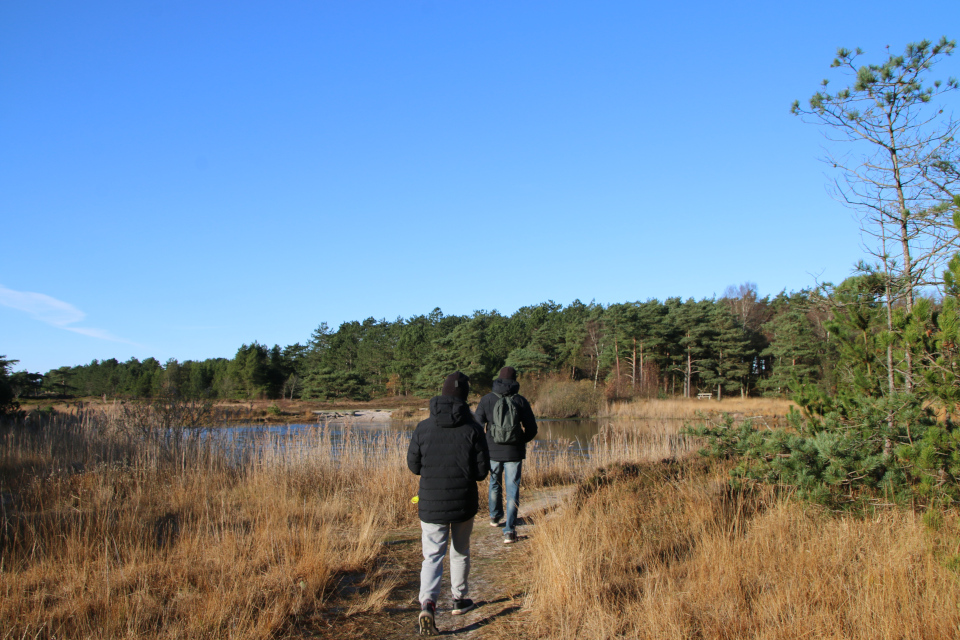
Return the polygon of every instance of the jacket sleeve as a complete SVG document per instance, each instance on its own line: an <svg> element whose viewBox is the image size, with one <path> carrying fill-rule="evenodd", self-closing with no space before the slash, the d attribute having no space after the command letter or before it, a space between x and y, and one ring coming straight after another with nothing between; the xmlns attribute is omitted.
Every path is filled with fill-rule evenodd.
<svg viewBox="0 0 960 640"><path fill-rule="evenodd" d="M419 432L415 430L411 438L407 453L407 465L409 470L416 475L420 475L421 469L421 453L419 439Z"/></svg>
<svg viewBox="0 0 960 640"><path fill-rule="evenodd" d="M487 439L481 427L476 430L475 441L474 445L475 449L474 453L476 461L477 476L474 480L479 481L484 480L488 475L490 468L490 460Z"/></svg>
<svg viewBox="0 0 960 640"><path fill-rule="evenodd" d="M485 432L487 422L489 422L489 419L486 414L487 410L482 397L478 403L476 411L474 415L477 423L481 426L481 430Z"/></svg>
<svg viewBox="0 0 960 640"><path fill-rule="evenodd" d="M532 441L536 436L538 432L538 428L536 420L529 402L525 400L522 412L520 418L521 424L523 428L525 443Z"/></svg>

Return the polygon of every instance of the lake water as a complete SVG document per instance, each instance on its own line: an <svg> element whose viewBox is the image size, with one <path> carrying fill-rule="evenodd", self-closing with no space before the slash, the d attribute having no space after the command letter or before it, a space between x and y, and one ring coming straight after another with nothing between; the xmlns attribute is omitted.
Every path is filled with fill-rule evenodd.
<svg viewBox="0 0 960 640"><path fill-rule="evenodd" d="M400 423L385 421L367 421L357 418L320 423L273 425L238 425L205 431L200 437L214 440L239 461L304 460L328 457L334 459L355 460L386 455L403 455L416 422ZM550 461L567 456L590 458L602 464L626 457L633 460L653 460L682 457L702 446L696 439L678 432L684 421L640 419L625 421L587 420L542 420L538 421L538 436L528 447L528 453L538 453L542 460Z"/></svg>
<svg viewBox="0 0 960 640"><path fill-rule="evenodd" d="M238 425L219 428L209 433L216 433L216 439L242 449L249 447L276 447L284 450L290 442L309 440L312 434L322 429L327 435L326 439L335 448L339 448L345 438L357 438L370 443L384 439L390 439L410 433L416 426L416 422L404 423L350 420L346 421L331 421L323 424L249 425ZM534 447L548 447L554 449L559 446L584 453L588 452L591 438L599 432L600 422L595 419L573 420L556 420L544 419L538 421L538 434L533 444Z"/></svg>

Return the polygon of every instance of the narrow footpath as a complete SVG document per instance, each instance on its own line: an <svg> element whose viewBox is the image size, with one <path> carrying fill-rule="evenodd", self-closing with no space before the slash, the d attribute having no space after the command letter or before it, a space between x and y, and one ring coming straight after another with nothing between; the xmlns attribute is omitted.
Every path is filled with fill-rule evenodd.
<svg viewBox="0 0 960 640"><path fill-rule="evenodd" d="M573 487L558 487L535 491L523 491L518 524L519 540L514 544L503 544L502 527L491 527L485 510L478 514L471 539L470 596L478 606L464 615L450 615L449 557L445 559L442 589L436 620L441 636L469 639L524 637L523 573L530 568L527 562L530 539L536 537L536 516L549 515L573 491ZM376 569L368 575L344 576L331 607L313 617L299 621L283 638L390 640L417 636L419 577L421 562L420 531L417 527L399 532L387 542L384 555ZM363 612L371 603L383 603L377 612Z"/></svg>

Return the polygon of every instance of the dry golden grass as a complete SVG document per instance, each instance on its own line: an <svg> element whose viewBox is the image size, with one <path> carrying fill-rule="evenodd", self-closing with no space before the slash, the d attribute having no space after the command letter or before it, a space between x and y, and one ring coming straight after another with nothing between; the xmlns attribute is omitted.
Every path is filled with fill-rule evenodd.
<svg viewBox="0 0 960 640"><path fill-rule="evenodd" d="M640 462L683 457L697 451L702 445L694 438L680 434L679 430L684 423L674 419L660 417L647 419L617 419L603 422L598 433L591 441L591 469L614 463L624 461Z"/></svg>
<svg viewBox="0 0 960 640"><path fill-rule="evenodd" d="M403 465L408 434L383 432L373 442L353 426L340 433L322 427L282 444L263 439L243 450L219 449L186 431L158 431L153 414L120 410L58 418L41 429L0 431L0 491L4 500L0 536L0 638L266 638L286 635L298 618L325 607L342 572L366 572L366 596L352 600L347 614L382 608L399 576L372 570L386 530L416 523L416 509L409 502L418 481ZM524 469L525 488L576 482L577 494L552 517L541 519L524 555L528 583L526 637L595 639L606 638L960 638L960 516L954 512L932 512L924 517L890 509L869 520L835 514L775 497L771 490L733 491L727 487L727 470L689 455L698 444L678 431L706 403L731 413L778 417L787 407L774 401L731 402L655 401L633 403L605 423L593 441L589 460L567 441L529 452Z"/></svg>
<svg viewBox="0 0 960 640"><path fill-rule="evenodd" d="M713 639L874 638L946 639L960 637L960 583L956 569L960 522L957 513L940 514L936 531L911 512L888 511L866 521L775 498L770 492L740 493L727 488L725 470L692 458L686 461L611 465L593 475L560 514L541 520L530 550L530 588L527 602L537 637L588 640L604 638L709 638Z"/></svg>
<svg viewBox="0 0 960 640"><path fill-rule="evenodd" d="M323 427L279 448L266 441L258 442L256 455L243 455L180 432L151 438L108 415L87 412L80 422L59 418L39 432L7 431L0 443L0 471L7 504L3 512L0 623L3 638L270 638L296 618L323 605L339 573L369 569L387 528L415 521L415 510L408 502L417 484L402 462L407 443L401 433L367 444L348 429L345 439ZM368 606L379 606L374 596Z"/></svg>
<svg viewBox="0 0 960 640"><path fill-rule="evenodd" d="M763 417L778 418L786 416L791 407L796 407L795 403L787 399L779 398L748 398L732 397L721 400L702 400L678 398L672 399L638 399L622 402L608 402L601 409L599 417L623 419L652 419L693 420L697 418L698 413L714 414L719 413L728 413L746 417Z"/></svg>
<svg viewBox="0 0 960 640"><path fill-rule="evenodd" d="M522 470L522 487L532 489L578 482L585 471L590 465L589 459L584 456L574 442L567 440L559 439L552 442L546 441L540 442L536 448L528 447ZM485 481L480 487L486 486Z"/></svg>
<svg viewBox="0 0 960 640"><path fill-rule="evenodd" d="M695 421L704 409L703 402L681 400L643 400L607 406L606 417L600 419L600 430L589 442L589 458L581 454L580 444L563 438L538 442L538 447L528 450L524 468L524 486L538 487L577 482L593 469L613 463L624 461L639 462L685 457L697 451L703 445L695 439L680 434L680 430L686 423ZM733 413L749 410L753 416L774 420L786 414L789 405L787 401L759 399L743 401L739 400L710 403L715 410Z"/></svg>

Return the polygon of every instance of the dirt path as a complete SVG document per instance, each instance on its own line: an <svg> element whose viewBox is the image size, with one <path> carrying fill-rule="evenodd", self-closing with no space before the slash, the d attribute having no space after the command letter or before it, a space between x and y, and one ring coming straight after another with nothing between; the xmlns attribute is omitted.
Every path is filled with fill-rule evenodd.
<svg viewBox="0 0 960 640"><path fill-rule="evenodd" d="M516 638L524 624L522 574L525 569L530 539L536 535L536 525L532 516L551 511L572 492L573 486L523 492L518 524L519 538L517 544L503 545L502 527L490 527L487 515L484 511L477 515L471 541L470 597L478 604L474 610L460 616L449 614L452 601L449 590L449 559L445 560L441 597L438 604L437 623L441 635L467 640L501 637L508 634ZM345 577L342 581L335 606L310 619L301 621L287 637L319 639L370 639L393 640L417 635L419 576L421 563L420 532L418 527L400 532L387 543L384 557L373 575ZM353 612L371 603L384 603L377 613Z"/></svg>

